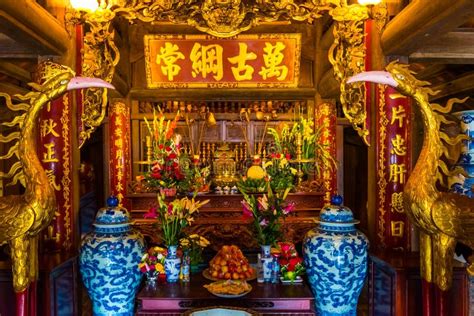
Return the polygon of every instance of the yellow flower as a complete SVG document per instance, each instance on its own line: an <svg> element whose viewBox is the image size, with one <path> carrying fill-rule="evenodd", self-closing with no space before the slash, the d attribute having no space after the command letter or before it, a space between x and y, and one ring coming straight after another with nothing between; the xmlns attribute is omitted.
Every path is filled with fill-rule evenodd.
<svg viewBox="0 0 474 316"><path fill-rule="evenodd" d="M297 171L295 168L290 168L291 173L294 175L296 175Z"/></svg>
<svg viewBox="0 0 474 316"><path fill-rule="evenodd" d="M282 158L280 161L279 166L280 168L284 168L288 163L287 159L286 158Z"/></svg>
<svg viewBox="0 0 474 316"><path fill-rule="evenodd" d="M268 161L264 164L264 168L266 168L273 165L272 161Z"/></svg>

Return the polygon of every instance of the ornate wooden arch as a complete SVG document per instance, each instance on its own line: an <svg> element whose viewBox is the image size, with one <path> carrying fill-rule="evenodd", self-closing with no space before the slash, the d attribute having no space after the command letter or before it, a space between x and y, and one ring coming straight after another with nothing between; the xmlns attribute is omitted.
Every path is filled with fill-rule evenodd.
<svg viewBox="0 0 474 316"><path fill-rule="evenodd" d="M369 133L365 125L366 120L365 101L365 89L363 84L345 86L346 78L365 69L364 23L369 17L370 11L368 7L355 4L349 5L346 0L252 0L248 1L234 0L117 0L109 3L105 0L100 0L101 8L94 12L78 11L68 12L68 20L75 24L82 24L89 28L84 38L83 75L101 78L111 83L115 68L120 58L120 53L113 40L114 31L110 23L117 17L122 17L133 23L137 21L148 22L170 22L189 25L216 37L231 37L262 23L285 20L306 21L310 23L327 13L336 21L334 32L335 40L329 51L329 60L333 66L336 77L340 83L341 91L340 99L344 113L360 136L365 140ZM100 125L105 115L107 100L106 92L102 90L88 90L84 94L84 113L82 119L86 127L80 138L86 140L93 130Z"/></svg>

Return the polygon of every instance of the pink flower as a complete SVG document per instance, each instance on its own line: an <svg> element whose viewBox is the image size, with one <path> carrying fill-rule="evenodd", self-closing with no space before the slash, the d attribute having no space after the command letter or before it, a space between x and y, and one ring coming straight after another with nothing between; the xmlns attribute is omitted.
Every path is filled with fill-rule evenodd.
<svg viewBox="0 0 474 316"><path fill-rule="evenodd" d="M168 205L168 210L167 208L168 214L168 215L172 215L173 211L173 207L170 203L170 205Z"/></svg>
<svg viewBox="0 0 474 316"><path fill-rule="evenodd" d="M156 212L157 211L156 207L152 207L148 210L149 211L142 216L146 219L156 219L158 215Z"/></svg>
<svg viewBox="0 0 474 316"><path fill-rule="evenodd" d="M289 204L283 208L283 213L286 215L290 214L289 213L294 211L295 209L295 203L293 202L289 202L291 203L287 203Z"/></svg>
<svg viewBox="0 0 474 316"><path fill-rule="evenodd" d="M263 221L260 221L259 225L264 227L268 225L269 223L269 221L268 220L264 218L264 219L261 220Z"/></svg>
<svg viewBox="0 0 474 316"><path fill-rule="evenodd" d="M253 213L252 213L250 205L245 201L242 201L243 213L244 220L245 219L251 218L253 217Z"/></svg>

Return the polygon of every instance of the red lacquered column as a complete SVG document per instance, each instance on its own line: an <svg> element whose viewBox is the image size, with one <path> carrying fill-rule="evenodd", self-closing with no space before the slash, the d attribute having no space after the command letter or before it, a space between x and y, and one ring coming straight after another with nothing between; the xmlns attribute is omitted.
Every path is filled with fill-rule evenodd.
<svg viewBox="0 0 474 316"><path fill-rule="evenodd" d="M110 193L118 197L121 206L129 208L129 203L125 199L127 184L131 176L130 153L130 108L123 102L119 101L115 101L110 105L109 116L109 124L110 158L109 163L110 185Z"/></svg>
<svg viewBox="0 0 474 316"><path fill-rule="evenodd" d="M322 127L321 138L317 141L329 150L331 157L336 158L336 139L337 117L335 104L325 102L318 105L316 111L316 127ZM329 204L331 197L337 192L337 169L333 166L324 165L322 168L322 176L325 189L324 202Z"/></svg>
<svg viewBox="0 0 474 316"><path fill-rule="evenodd" d="M49 106L44 107L41 113L38 128L39 139L38 144L38 156L48 176L51 185L55 191L58 209L51 223L42 234L42 248L44 252L52 252L69 251L74 243L74 213L72 209L73 198L72 167L72 150L71 145L72 135L71 126L72 116L71 112L72 104L72 93L66 93L63 97L52 101ZM61 66L57 64L48 62L41 65L39 74L46 74Z"/></svg>

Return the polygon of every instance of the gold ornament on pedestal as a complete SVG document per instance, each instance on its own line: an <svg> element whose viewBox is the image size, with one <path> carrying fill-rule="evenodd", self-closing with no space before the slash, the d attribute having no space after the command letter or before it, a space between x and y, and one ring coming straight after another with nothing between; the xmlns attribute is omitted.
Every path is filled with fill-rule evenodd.
<svg viewBox="0 0 474 316"><path fill-rule="evenodd" d="M377 71L361 73L350 78L347 83L366 81L389 85L395 88L403 94L414 98L421 111L425 130L422 150L415 166L406 184L403 195L404 208L413 223L420 229L421 275L428 282L434 282L443 291L449 289L452 283L452 264L456 240L474 248L474 201L466 196L439 191L436 185L438 181L443 179L443 174L448 175L461 172L459 168L450 172L447 166L441 159L443 155L452 159L448 145L455 145L465 139L465 134L452 138L440 131L441 124L451 123L441 115L450 112L454 103L461 103L467 100L450 99L445 107L430 103L428 98L436 93L426 86L430 83L417 80L407 66L391 62L387 67L388 72ZM467 271L474 272L473 262Z"/></svg>
<svg viewBox="0 0 474 316"><path fill-rule="evenodd" d="M37 155L35 143L37 136L35 132L38 121L40 110L51 101L59 97L70 90L92 87L113 88L110 84L98 79L74 77L74 72L66 67L62 67L48 76L42 85L30 84L36 91L18 97L23 103L13 104L9 95L0 92L0 94L6 101L8 108L14 111L27 111L23 115L15 117L11 125L19 125L20 131L13 135L11 140L18 139L18 143L14 145L18 149L17 156L20 160L15 165L15 170L22 169L22 173L17 174L17 178L21 179L25 186L25 193L21 195L14 195L0 197L0 244L8 243L11 249L11 255L13 267L13 284L15 292L22 293L29 287L30 283L36 281L38 277L38 255L37 251L38 239L38 234L49 225L57 208L55 194L53 189ZM9 174L16 171L11 170Z"/></svg>

